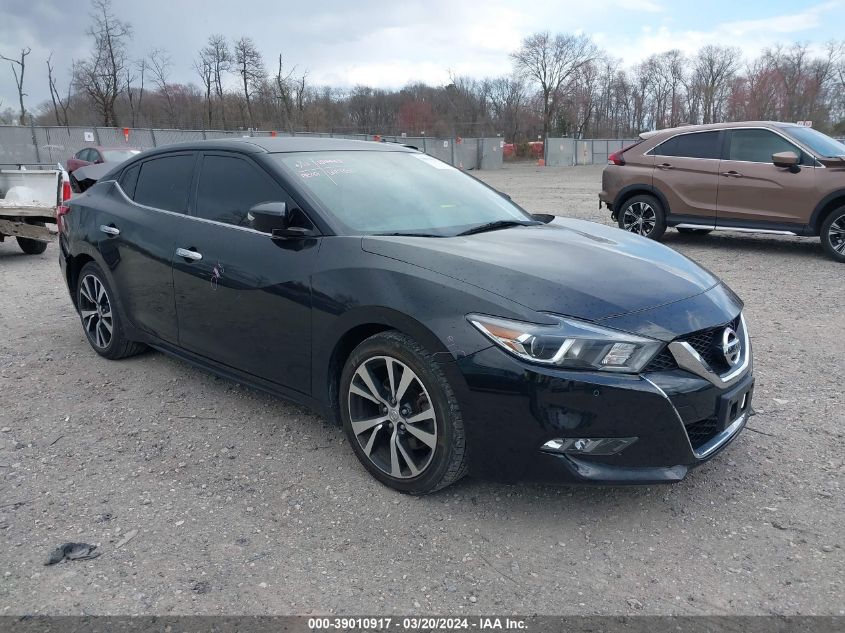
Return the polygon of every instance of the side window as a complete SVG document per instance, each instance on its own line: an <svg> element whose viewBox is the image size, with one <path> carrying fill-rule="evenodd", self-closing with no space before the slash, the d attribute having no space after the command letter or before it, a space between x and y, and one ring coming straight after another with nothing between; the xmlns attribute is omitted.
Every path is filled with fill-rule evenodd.
<svg viewBox="0 0 845 633"><path fill-rule="evenodd" d="M672 138L655 148L653 153L656 155L695 158L718 159L720 155L719 131L709 131L696 133L682 134Z"/></svg>
<svg viewBox="0 0 845 633"><path fill-rule="evenodd" d="M762 163L772 163L772 154L780 152L793 152L801 158L803 153L800 149L782 137L768 130L760 129L736 129L729 132L730 136L728 156L728 160Z"/></svg>
<svg viewBox="0 0 845 633"><path fill-rule="evenodd" d="M91 150L86 148L82 150L77 154L77 158L84 161L93 162L93 160L91 157Z"/></svg>
<svg viewBox="0 0 845 633"><path fill-rule="evenodd" d="M185 213L187 209L189 185L192 179L195 158L193 154L167 156L146 161L142 163L135 190L134 200L139 204L174 212Z"/></svg>
<svg viewBox="0 0 845 633"><path fill-rule="evenodd" d="M266 202L285 202L291 207L292 201L282 188L278 185L265 173L256 166L243 159L231 156L207 155L203 158L197 190L196 215L202 218L262 231L260 226L254 225L249 215L249 209L258 204Z"/></svg>
<svg viewBox="0 0 845 633"><path fill-rule="evenodd" d="M124 171L119 181L119 183L125 194L131 199L133 199L135 194L136 186L141 166L139 165L135 165Z"/></svg>

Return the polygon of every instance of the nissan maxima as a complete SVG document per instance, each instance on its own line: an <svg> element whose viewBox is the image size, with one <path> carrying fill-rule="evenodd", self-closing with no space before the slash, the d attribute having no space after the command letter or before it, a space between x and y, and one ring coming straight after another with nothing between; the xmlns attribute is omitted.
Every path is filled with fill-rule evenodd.
<svg viewBox="0 0 845 633"><path fill-rule="evenodd" d="M675 482L726 446L747 423L754 383L751 346L740 299L718 278L675 251L635 234L590 222L529 214L505 195L433 157L400 145L329 139L255 138L196 142L149 150L120 165L59 211L61 267L84 332L94 352L108 359L122 359L152 347L237 381L307 405L344 428L358 459L376 479L404 493L431 493L469 474L504 481L523 479L608 484Z"/></svg>

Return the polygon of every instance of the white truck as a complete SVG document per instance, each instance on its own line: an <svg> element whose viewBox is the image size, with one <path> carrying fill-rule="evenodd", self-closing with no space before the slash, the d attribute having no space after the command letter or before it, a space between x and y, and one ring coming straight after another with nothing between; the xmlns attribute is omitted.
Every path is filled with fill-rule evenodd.
<svg viewBox="0 0 845 633"><path fill-rule="evenodd" d="M55 228L50 226L55 224L57 209L72 195L68 175L60 165L52 166L0 165L0 243L7 237L15 237L20 248L25 254L39 254L45 251L48 243L56 238Z"/></svg>

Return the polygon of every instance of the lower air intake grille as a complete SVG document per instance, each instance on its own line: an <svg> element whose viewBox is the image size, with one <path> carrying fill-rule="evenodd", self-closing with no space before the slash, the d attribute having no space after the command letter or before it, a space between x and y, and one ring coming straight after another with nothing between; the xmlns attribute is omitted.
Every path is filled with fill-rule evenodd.
<svg viewBox="0 0 845 633"><path fill-rule="evenodd" d="M691 444L693 449L697 450L715 436L721 429L719 429L717 418L708 418L685 426Z"/></svg>

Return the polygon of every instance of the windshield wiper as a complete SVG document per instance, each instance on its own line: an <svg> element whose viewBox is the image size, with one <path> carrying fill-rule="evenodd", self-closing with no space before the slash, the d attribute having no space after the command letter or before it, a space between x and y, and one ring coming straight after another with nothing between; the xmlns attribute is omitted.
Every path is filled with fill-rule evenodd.
<svg viewBox="0 0 845 633"><path fill-rule="evenodd" d="M372 235L377 236L401 236L424 237L444 237L443 235L427 233L409 232L390 232L386 233L376 233Z"/></svg>
<svg viewBox="0 0 845 633"><path fill-rule="evenodd" d="M476 226L457 234L459 236L463 236L517 226L530 226L540 224L540 222L509 220L498 220Z"/></svg>

